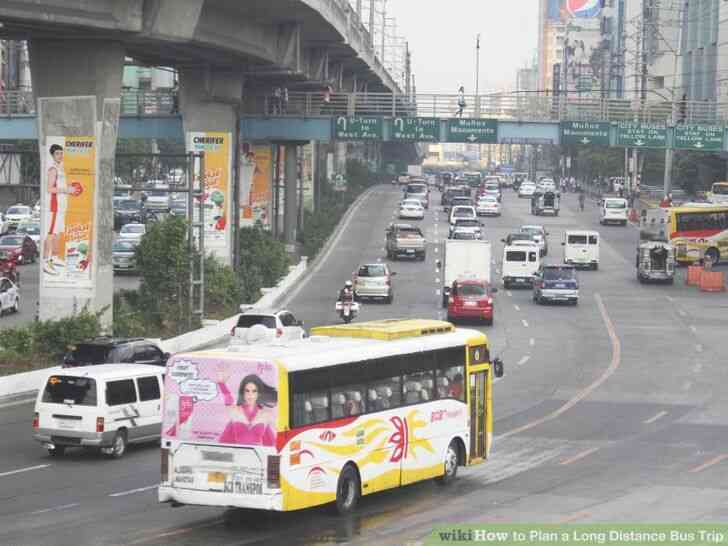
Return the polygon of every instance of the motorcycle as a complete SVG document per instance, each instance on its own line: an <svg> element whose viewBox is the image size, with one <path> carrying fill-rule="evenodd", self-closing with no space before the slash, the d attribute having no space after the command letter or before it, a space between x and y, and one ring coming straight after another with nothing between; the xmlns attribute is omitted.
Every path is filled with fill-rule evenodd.
<svg viewBox="0 0 728 546"><path fill-rule="evenodd" d="M359 311L360 307L359 303L350 300L344 301L336 301L335 309L344 323L350 323L357 315Z"/></svg>

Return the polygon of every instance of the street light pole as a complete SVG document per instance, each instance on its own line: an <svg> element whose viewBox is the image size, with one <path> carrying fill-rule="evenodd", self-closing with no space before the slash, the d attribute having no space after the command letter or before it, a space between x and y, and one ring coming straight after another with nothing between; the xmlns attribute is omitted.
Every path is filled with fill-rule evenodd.
<svg viewBox="0 0 728 546"><path fill-rule="evenodd" d="M683 24L680 24L678 29L678 33L676 47L673 51L674 57L673 69L672 94L671 124L673 128L673 146L674 144L674 133L677 122L677 115L676 106L678 61L682 40ZM673 147L666 147L665 152L665 161L663 187L664 196L667 196L672 190ZM680 10L677 15L682 23L682 10Z"/></svg>
<svg viewBox="0 0 728 546"><path fill-rule="evenodd" d="M476 39L476 68L475 97L475 101L476 117L480 117L480 110L479 87L479 76L480 42L480 33L478 33ZM482 166L482 145L478 143L478 164ZM490 167L490 164L487 166Z"/></svg>

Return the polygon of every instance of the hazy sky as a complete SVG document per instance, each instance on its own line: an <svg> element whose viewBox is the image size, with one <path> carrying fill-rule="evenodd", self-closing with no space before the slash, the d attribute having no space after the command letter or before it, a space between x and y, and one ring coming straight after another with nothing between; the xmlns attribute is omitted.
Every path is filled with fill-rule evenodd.
<svg viewBox="0 0 728 546"><path fill-rule="evenodd" d="M387 0L387 14L397 18L397 34L405 37L409 42L418 93L456 93L459 86L463 85L467 94L475 93L475 54L476 34L481 33L480 68L480 90L515 87L516 70L532 59L536 50L538 37L538 0Z"/></svg>

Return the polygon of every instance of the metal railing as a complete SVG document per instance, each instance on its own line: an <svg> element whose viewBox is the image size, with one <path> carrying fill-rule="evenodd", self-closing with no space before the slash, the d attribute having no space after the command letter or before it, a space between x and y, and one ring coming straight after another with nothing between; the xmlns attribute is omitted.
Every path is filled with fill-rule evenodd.
<svg viewBox="0 0 728 546"><path fill-rule="evenodd" d="M594 98L575 95L566 96L547 93L499 93L465 97L465 103L461 111L458 94L418 94L412 97L389 93L335 93L290 91L285 102L270 95L245 97L245 115L280 117L291 116L322 117L341 116L427 117L434 118L485 118L520 121L591 121L661 123L670 124L674 114L677 123L712 125L728 125L728 102L680 101L674 105L670 101L649 99L645 100L611 99ZM121 97L121 115L138 117L179 115L176 94L168 91L124 91ZM35 114L35 99L30 91L7 91L0 95L0 117L31 116Z"/></svg>
<svg viewBox="0 0 728 546"><path fill-rule="evenodd" d="M549 93L501 93L476 96L465 96L465 105L460 108L458 95L436 94L418 94L413 97L388 93L335 93L327 96L324 92L290 92L288 101L284 103L271 96L258 97L253 103L264 111L249 111L249 115L290 116L370 116L450 118L454 117L473 118L485 118L522 121L592 121L660 123L670 124L673 116L673 105L671 101L612 99L556 95ZM723 103L700 101L681 101L674 105L675 118L678 123L699 124L728 124L728 102Z"/></svg>

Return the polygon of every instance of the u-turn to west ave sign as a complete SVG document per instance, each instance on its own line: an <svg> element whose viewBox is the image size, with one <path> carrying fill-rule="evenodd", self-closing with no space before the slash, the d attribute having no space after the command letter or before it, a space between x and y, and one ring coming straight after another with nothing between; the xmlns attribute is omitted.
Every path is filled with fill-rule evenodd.
<svg viewBox="0 0 728 546"><path fill-rule="evenodd" d="M445 118L361 116L339 116L333 118L333 140L346 140L410 142L434 142L477 144L552 142L556 144L575 146L608 146L661 149L669 148L710 152L725 151L725 127L718 125L701 125L679 124L672 128L664 123L652 123L629 121L610 122L596 121L528 122L479 118ZM502 131L500 126L509 124L508 130ZM555 125L558 130L558 143L554 131Z"/></svg>

